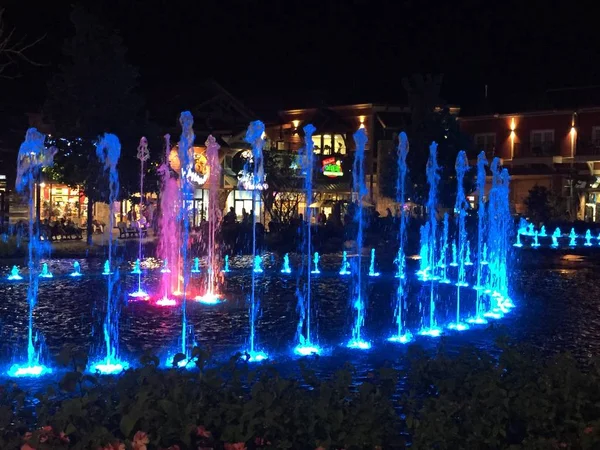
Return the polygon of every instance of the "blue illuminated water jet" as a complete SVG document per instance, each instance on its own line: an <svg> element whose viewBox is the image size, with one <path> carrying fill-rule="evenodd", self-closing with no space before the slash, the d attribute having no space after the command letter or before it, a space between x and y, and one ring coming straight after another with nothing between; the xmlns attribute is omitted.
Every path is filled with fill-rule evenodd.
<svg viewBox="0 0 600 450"><path fill-rule="evenodd" d="M369 271L368 275L371 277L376 277L380 276L380 273L376 271L375 266L375 250L376 249L372 248L370 253L371 255L370 260Z"/></svg>
<svg viewBox="0 0 600 450"><path fill-rule="evenodd" d="M41 278L53 278L53 275L49 270L47 263L43 263L41 272L39 276Z"/></svg>
<svg viewBox="0 0 600 450"><path fill-rule="evenodd" d="M532 247L536 248L540 246L539 239L539 234L537 230L536 231L535 229L533 238L534 237L532 245Z"/></svg>
<svg viewBox="0 0 600 450"><path fill-rule="evenodd" d="M112 274L111 269L111 265L109 260L106 260L104 264L103 269L102 275L103 275L107 276Z"/></svg>
<svg viewBox="0 0 600 450"><path fill-rule="evenodd" d="M516 242L512 245L519 248L523 246L522 242L521 241L521 234L520 229L517 233L516 240Z"/></svg>
<svg viewBox="0 0 600 450"><path fill-rule="evenodd" d="M80 263L77 261L76 260L73 264L73 272L69 275L72 277L79 277L82 275L80 267Z"/></svg>
<svg viewBox="0 0 600 450"><path fill-rule="evenodd" d="M533 223L529 223L527 229L527 235L529 236L533 236L534 232L534 225Z"/></svg>
<svg viewBox="0 0 600 450"><path fill-rule="evenodd" d="M452 261L450 264L450 266L454 267L458 267L459 263L458 262L458 255L457 246L455 241L453 241L452 244Z"/></svg>
<svg viewBox="0 0 600 450"><path fill-rule="evenodd" d="M542 237L547 237L547 233L545 225L542 225L540 229L539 236Z"/></svg>
<svg viewBox="0 0 600 450"><path fill-rule="evenodd" d="M569 246L571 247L575 247L576 245L576 240L577 236L573 227L571 230L569 236L570 240L569 241Z"/></svg>
<svg viewBox="0 0 600 450"><path fill-rule="evenodd" d="M284 256L283 262L283 266L281 270L281 273L288 274L292 273L291 272L289 257L288 253L287 252Z"/></svg>
<svg viewBox="0 0 600 450"><path fill-rule="evenodd" d="M551 237L552 241L551 247L556 248L558 247L558 240L561 236L561 231L559 227L557 227L554 231Z"/></svg>
<svg viewBox="0 0 600 450"><path fill-rule="evenodd" d="M320 258L318 252L314 252L313 262L314 266L312 270L311 271L312 274L320 274L319 263Z"/></svg>
<svg viewBox="0 0 600 450"><path fill-rule="evenodd" d="M195 273L196 274L201 272L200 267L200 262L198 257L195 257L193 260L193 264L192 266L191 273Z"/></svg>
<svg viewBox="0 0 600 450"><path fill-rule="evenodd" d="M450 280L448 277L448 263L447 259L448 255L448 249L449 227L449 217L448 213L444 213L443 222L442 243L440 251L440 258L438 262L438 266L441 270L441 277L440 282L445 284L449 284Z"/></svg>
<svg viewBox="0 0 600 450"><path fill-rule="evenodd" d="M343 250L342 256L342 260L341 267L339 273L341 275L348 275L351 273L350 270L350 264L347 258L347 252Z"/></svg>
<svg viewBox="0 0 600 450"><path fill-rule="evenodd" d="M473 266L474 263L472 262L471 258L470 241L467 241L466 246L466 252L464 261L464 265L467 266Z"/></svg>
<svg viewBox="0 0 600 450"><path fill-rule="evenodd" d="M19 274L19 270L17 266L13 266L9 275L7 278L8 280L13 281L18 281L23 279L23 277Z"/></svg>
<svg viewBox="0 0 600 450"><path fill-rule="evenodd" d="M136 260L134 263L133 268L131 272L131 274L138 275L142 273L140 259L136 259Z"/></svg>
<svg viewBox="0 0 600 450"><path fill-rule="evenodd" d="M475 315L468 320L469 323L480 324L484 324L488 322L484 317L485 310L484 303L484 296L483 292L484 288L484 270L488 265L488 251L487 244L485 240L486 226L486 208L485 195L487 158L484 151L481 151L478 156L477 161L476 188L478 197L478 205L477 216L478 220L477 233L477 254L476 283L474 287L476 291Z"/></svg>
<svg viewBox="0 0 600 450"><path fill-rule="evenodd" d="M587 229L585 235L585 241L584 245L590 247L588 246L592 246L592 242L591 241L592 237L590 229Z"/></svg>
<svg viewBox="0 0 600 450"><path fill-rule="evenodd" d="M222 272L227 273L231 272L230 271L229 262L229 255L225 255L224 260L224 266L222 270Z"/></svg>
<svg viewBox="0 0 600 450"><path fill-rule="evenodd" d="M34 226L35 220L35 186L39 181L39 177L43 168L52 166L56 151L55 147L49 148L44 147L45 135L30 127L26 132L25 140L19 148L17 160L17 174L15 186L16 190L19 194L28 194L28 276L29 280L27 293L28 313L28 338L26 359L21 357L22 363L13 364L7 373L12 377L39 377L52 372L42 362L42 351L38 334L34 335L33 312L38 300L39 278L37 271L42 250L38 226Z"/></svg>
<svg viewBox="0 0 600 450"><path fill-rule="evenodd" d="M263 273L262 262L262 257L261 259L260 255L255 255L253 259L253 273Z"/></svg>
<svg viewBox="0 0 600 450"><path fill-rule="evenodd" d="M405 133L401 132L399 136L399 143L397 149L397 169L396 192L396 200L400 206L400 220L398 234L399 248L394 262L397 267L396 277L398 280L398 284L394 301L394 317L395 327L394 334L387 339L391 342L403 344L410 342L412 338L410 331L406 330L404 320L403 312L407 309L406 300L406 268L405 251L407 216L404 211L405 207L406 196L405 192L406 186L406 177L408 170L406 160L409 149L409 143Z"/></svg>

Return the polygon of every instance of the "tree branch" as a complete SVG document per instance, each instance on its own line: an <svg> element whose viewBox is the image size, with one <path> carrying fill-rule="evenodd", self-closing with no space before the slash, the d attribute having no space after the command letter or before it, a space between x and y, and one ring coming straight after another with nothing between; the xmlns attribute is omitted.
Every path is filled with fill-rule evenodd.
<svg viewBox="0 0 600 450"><path fill-rule="evenodd" d="M27 35L20 39L15 39L15 29L7 30L3 20L4 9L0 9L0 78L7 78L9 79L17 77L14 75L12 76L5 73L8 69L17 64L19 60L23 61L28 64L36 66L44 66L45 64L39 63L26 56L26 52L44 39L45 35L31 42L27 43Z"/></svg>

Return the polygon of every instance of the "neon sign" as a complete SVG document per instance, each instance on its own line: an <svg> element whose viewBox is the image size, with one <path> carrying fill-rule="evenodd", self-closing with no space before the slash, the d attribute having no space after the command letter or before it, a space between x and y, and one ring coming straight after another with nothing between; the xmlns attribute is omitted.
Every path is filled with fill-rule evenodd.
<svg viewBox="0 0 600 450"><path fill-rule="evenodd" d="M341 160L338 160L333 157L323 159L322 164L322 173L326 176L332 178L340 177L344 175L341 164Z"/></svg>

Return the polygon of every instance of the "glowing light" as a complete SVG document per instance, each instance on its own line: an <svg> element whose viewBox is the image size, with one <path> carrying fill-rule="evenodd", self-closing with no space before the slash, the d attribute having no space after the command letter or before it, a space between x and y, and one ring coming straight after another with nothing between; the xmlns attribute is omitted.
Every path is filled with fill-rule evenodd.
<svg viewBox="0 0 600 450"><path fill-rule="evenodd" d="M260 351L249 351L251 352L246 352L248 356L247 362L260 362L268 359L268 355L264 352Z"/></svg>
<svg viewBox="0 0 600 450"><path fill-rule="evenodd" d="M130 274L133 274L139 275L142 273L140 265L140 259L137 259L134 263L134 267Z"/></svg>
<svg viewBox="0 0 600 450"><path fill-rule="evenodd" d="M300 123L300 121L298 120L293 120L292 123L294 127L294 128L298 128L298 127Z"/></svg>
<svg viewBox="0 0 600 450"><path fill-rule="evenodd" d="M41 365L25 365L13 364L10 368L7 373L8 377L40 377L52 373L52 369L48 367Z"/></svg>
<svg viewBox="0 0 600 450"><path fill-rule="evenodd" d="M135 299L149 300L149 294L142 290L137 290L139 291L132 292L127 295Z"/></svg>
<svg viewBox="0 0 600 450"><path fill-rule="evenodd" d="M468 287L469 285L468 283L463 281L464 282L457 282L455 285L458 287Z"/></svg>
<svg viewBox="0 0 600 450"><path fill-rule="evenodd" d="M348 342L347 347L353 349L367 350L371 348L371 344L372 343L361 340L353 339Z"/></svg>
<svg viewBox="0 0 600 450"><path fill-rule="evenodd" d="M10 274L7 278L7 279L11 281L15 281L22 280L23 278L19 273L17 266L13 266Z"/></svg>
<svg viewBox="0 0 600 450"><path fill-rule="evenodd" d="M193 266L191 270L191 273L200 273L199 260L199 258L195 257L194 260Z"/></svg>
<svg viewBox="0 0 600 450"><path fill-rule="evenodd" d="M408 343L413 340L413 335L409 332L406 333L402 335L398 335L392 336L387 340L390 342L404 344Z"/></svg>
<svg viewBox="0 0 600 450"><path fill-rule="evenodd" d="M320 354L322 350L318 346L311 344L303 344L305 345L300 344L294 348L294 352L296 355L303 356L318 355Z"/></svg>
<svg viewBox="0 0 600 450"><path fill-rule="evenodd" d="M467 321L468 323L473 324L487 324L488 322L485 318L481 317L476 317L474 318L469 318Z"/></svg>
<svg viewBox="0 0 600 450"><path fill-rule="evenodd" d="M203 304L210 305L215 305L221 303L222 303L223 300L219 298L217 294L211 293L206 293L205 295L201 296L200 295L195 297L195 301L196 301Z"/></svg>
<svg viewBox="0 0 600 450"><path fill-rule="evenodd" d="M464 331L469 329L469 326L463 323L452 323L448 325L448 328L457 331Z"/></svg>
<svg viewBox="0 0 600 450"><path fill-rule="evenodd" d="M50 272L49 271L47 263L44 263L42 267L42 270L39 276L41 278L53 278L53 274Z"/></svg>
<svg viewBox="0 0 600 450"><path fill-rule="evenodd" d="M510 127L511 132L514 132L516 129L516 122L514 116L511 120Z"/></svg>
<svg viewBox="0 0 600 450"><path fill-rule="evenodd" d="M493 311L489 311L485 313L484 312L484 317L495 319L501 319L503 316L503 314L499 312Z"/></svg>
<svg viewBox="0 0 600 450"><path fill-rule="evenodd" d="M434 327L433 328L423 329L419 332L420 335L425 336L434 337L438 337L442 334L442 330L440 328Z"/></svg>
<svg viewBox="0 0 600 450"><path fill-rule="evenodd" d="M129 368L129 363L122 361L115 360L106 358L108 359L103 360L93 363L90 367L90 372L98 372L105 375L112 375L120 373Z"/></svg>
<svg viewBox="0 0 600 450"><path fill-rule="evenodd" d="M158 300L157 300L155 304L158 306L176 306L177 304L176 300L165 297Z"/></svg>

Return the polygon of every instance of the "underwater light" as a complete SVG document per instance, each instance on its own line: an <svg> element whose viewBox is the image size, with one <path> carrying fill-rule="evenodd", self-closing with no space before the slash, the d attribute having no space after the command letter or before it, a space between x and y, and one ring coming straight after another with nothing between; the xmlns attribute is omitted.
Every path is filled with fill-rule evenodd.
<svg viewBox="0 0 600 450"><path fill-rule="evenodd" d="M467 319L467 322L473 324L487 324L488 322L485 318L481 317L474 317L476 318L471 318Z"/></svg>
<svg viewBox="0 0 600 450"><path fill-rule="evenodd" d="M390 342L404 344L409 343L413 338L412 334L409 332L407 333L402 335L398 335L392 336L387 339Z"/></svg>
<svg viewBox="0 0 600 450"><path fill-rule="evenodd" d="M260 362L268 359L268 355L264 352L260 351L249 351L251 352L246 352L246 353L249 357L247 361L250 362Z"/></svg>
<svg viewBox="0 0 600 450"><path fill-rule="evenodd" d="M155 302L156 305L159 306L173 306L177 305L177 304L176 300L165 297L163 297Z"/></svg>
<svg viewBox="0 0 600 450"><path fill-rule="evenodd" d="M52 369L48 367L41 365L25 365L13 364L10 368L6 374L10 377L40 377L52 373Z"/></svg>
<svg viewBox="0 0 600 450"><path fill-rule="evenodd" d="M440 328L434 327L433 328L423 329L419 332L420 335L432 337L438 337L442 334L442 330Z"/></svg>
<svg viewBox="0 0 600 450"><path fill-rule="evenodd" d="M503 316L503 314L499 312L491 311L487 311L489 312L484 313L484 317L495 319L501 319Z"/></svg>
<svg viewBox="0 0 600 450"><path fill-rule="evenodd" d="M23 277L22 276L17 274L18 275L12 275L12 274L7 277L7 279L10 281L18 281L23 279Z"/></svg>
<svg viewBox="0 0 600 450"><path fill-rule="evenodd" d="M455 285L458 287L467 287L470 285L466 282L462 281L463 282L457 282Z"/></svg>
<svg viewBox="0 0 600 450"><path fill-rule="evenodd" d="M149 294L142 290L137 290L139 291L132 292L128 294L128 296L137 299L142 299L146 300L149 298Z"/></svg>
<svg viewBox="0 0 600 450"><path fill-rule="evenodd" d="M313 345L309 343L310 344L301 344L295 347L293 351L296 355L303 356L318 355L320 354L322 350L317 346Z"/></svg>
<svg viewBox="0 0 600 450"><path fill-rule="evenodd" d="M450 323L448 326L449 329L457 331L464 331L469 329L469 326L463 323Z"/></svg>
<svg viewBox="0 0 600 450"><path fill-rule="evenodd" d="M93 364L90 367L90 372L98 372L105 375L112 375L117 374L129 368L129 364L124 361L112 360L108 360L106 359Z"/></svg>
<svg viewBox="0 0 600 450"><path fill-rule="evenodd" d="M371 344L372 343L357 339L352 339L354 340L349 341L347 345L348 348L364 350L367 350L371 348Z"/></svg>
<svg viewBox="0 0 600 450"><path fill-rule="evenodd" d="M207 293L202 296L196 296L195 299L197 302L208 305L213 305L217 304L222 303L222 301L218 296L217 294L211 293Z"/></svg>

